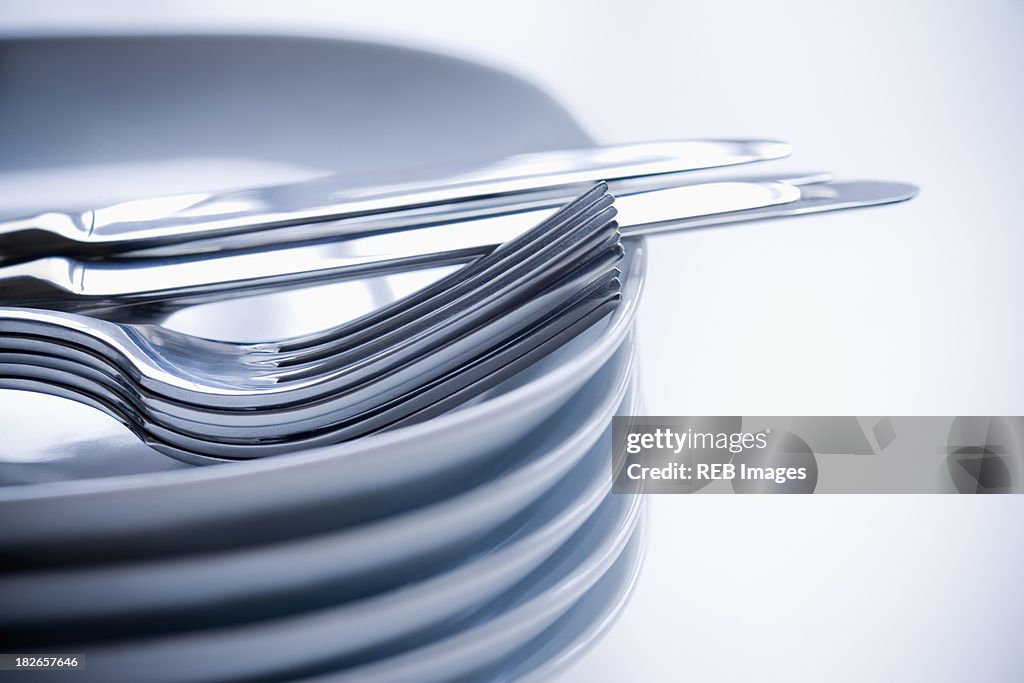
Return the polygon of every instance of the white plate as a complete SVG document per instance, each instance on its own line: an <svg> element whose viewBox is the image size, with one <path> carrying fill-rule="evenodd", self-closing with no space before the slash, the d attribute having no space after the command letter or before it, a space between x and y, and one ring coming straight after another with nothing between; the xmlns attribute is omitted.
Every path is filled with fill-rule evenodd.
<svg viewBox="0 0 1024 683"><path fill-rule="evenodd" d="M108 672L149 670L166 661L191 662L188 666L153 673L148 680L198 681L281 675L351 658L372 647L376 653L401 639L432 637L432 628L456 622L469 610L488 603L514 586L521 593L524 579L555 554L564 553L570 538L594 517L617 518L621 513L595 512L604 503L604 508L615 507L608 499L611 482L609 470L610 426L584 459L532 509L525 524L510 533L496 534L490 547L480 549L479 554L436 575L414 581L389 592L280 619L265 620L226 628L196 630L149 638L133 638L111 646L106 644L66 646L109 663ZM632 393L624 399L621 408L628 411L634 402ZM441 626L442 633L452 630Z"/></svg>
<svg viewBox="0 0 1024 683"><path fill-rule="evenodd" d="M101 556L106 550L119 556L155 554L183 548L222 547L307 531L290 526L282 528L285 517L305 515L309 524L321 523L317 506L329 506L333 527L409 507L430 494L430 486L461 481L468 468L478 467L499 456L493 446L496 431L516 431L524 420L536 425L593 374L622 343L632 324L643 258L631 260L632 275L627 283L627 300L607 323L602 322L559 352L513 379L521 384L500 395L420 425L298 455L217 467L49 485L0 489L0 542L8 553L60 558L82 552Z"/></svg>
<svg viewBox="0 0 1024 683"><path fill-rule="evenodd" d="M628 603L639 576L647 540L646 520L641 516L638 529L623 554L613 567L587 595L551 627L518 652L494 668L478 677L491 683L547 683L581 657L611 629Z"/></svg>
<svg viewBox="0 0 1024 683"><path fill-rule="evenodd" d="M387 168L406 162L450 162L586 144L587 139L557 105L531 87L497 72L421 53L335 41L270 41L313 49L313 58L278 54L258 40L240 53L235 48L249 39L201 38L163 40L101 39L101 50L86 50L82 59L60 59L72 41L30 41L6 52L5 73L19 75L19 51L35 53L17 100L5 112L15 112L13 130L29 129L37 106L49 112L38 141L28 136L6 151L0 173L10 161L47 159L72 166L126 161L183 157L191 169L196 156L249 157L295 165L301 173L317 173L340 160L355 172L375 163L376 180L387 180ZM644 266L643 245L636 246L627 265L625 303L611 319L479 402L431 422L337 447L262 462L0 489L0 547L30 561L150 556L259 542L353 524L429 502L542 422L588 380L622 344L632 326ZM27 481L176 467L139 446L120 427L71 403L49 402L51 412L19 412L25 397L0 395L0 425L19 435L0 447L0 481ZM605 551L597 566L581 559L578 570L524 603L524 588L513 589L493 617L442 640L383 661L374 669L384 680L417 665L434 677L496 661L565 612L613 557ZM170 323L181 330L231 338L258 338L269 322L276 334L301 331L353 287L338 285L293 297L287 295L184 311ZM491 522L460 519L450 512L406 539L417 553L432 542L424 536L438 530L453 537ZM105 73L97 92L62 98L60 88L91 81L73 74L79 64L85 73ZM364 296L375 306L394 298L410 283L390 279ZM531 499L524 486L515 505L505 501L508 514ZM74 131L85 143L71 146L61 139L62 131ZM163 136L139 135L139 122L151 123ZM306 568L302 558L279 559L285 569ZM409 551L383 548L389 562ZM196 129L175 135L179 119ZM125 45L141 49L135 58L125 58ZM343 64L332 60L331 49L345 53ZM138 670L123 670L127 679L138 680ZM303 126L281 126L289 120L302 120ZM289 97L266 96L286 88ZM239 93L236 81L251 86Z"/></svg>
<svg viewBox="0 0 1024 683"><path fill-rule="evenodd" d="M632 376L632 349L623 347L591 388L596 400L570 404L558 429L539 435L521 461L493 468L488 478L477 486L433 504L377 521L327 533L231 551L129 562L0 574L0 603L5 605L0 624L13 629L17 623L41 623L45 633L56 627L55 620L118 618L139 615L158 620L209 621L224 613L240 621L264 603L269 610L292 611L311 594L335 602L405 582L450 557L458 557L536 501L574 467L598 441L625 396Z"/></svg>
<svg viewBox="0 0 1024 683"><path fill-rule="evenodd" d="M624 266L624 300L615 312L567 345L512 379L507 391L420 424L313 451L258 461L92 480L0 488L0 545L9 556L39 563L67 558L80 559L154 555L187 550L229 547L323 529L326 522L334 526L361 521L409 507L430 493L429 486L448 489L463 476L467 468L488 462L501 447L540 424L592 377L627 339L638 303L645 260L641 245L632 244Z"/></svg>
<svg viewBox="0 0 1024 683"><path fill-rule="evenodd" d="M374 681L441 681L490 665L523 647L571 609L605 575L632 538L641 507L640 496L607 495L602 505L570 540L528 576L494 600L454 621L356 658L365 662L346 669L338 680ZM254 627L245 627L211 640L200 635L147 641L135 640L107 647L73 646L88 658L90 675L107 681L130 680L134 683L174 683L234 680L247 676L289 676L286 665L296 666L307 653L309 630L281 628L271 623L256 641ZM349 635L341 622L331 629L329 617L324 619L316 636L319 647L329 647L324 638L336 637L341 652ZM271 648L266 654L257 642ZM330 663L320 662L321 670Z"/></svg>
<svg viewBox="0 0 1024 683"><path fill-rule="evenodd" d="M642 506L640 496L611 495L606 499L608 516L614 515L614 521L600 520L603 510L599 511L593 522L571 541L565 550L543 566L531 577L473 618L470 626L461 626L450 635L436 640L430 639L402 652L330 674L298 680L294 683L399 683L409 681L428 683L456 680L484 670L532 643L575 605L610 572L621 557L627 564L631 559L626 550L634 539L640 544L638 525ZM601 537L587 539L588 532Z"/></svg>

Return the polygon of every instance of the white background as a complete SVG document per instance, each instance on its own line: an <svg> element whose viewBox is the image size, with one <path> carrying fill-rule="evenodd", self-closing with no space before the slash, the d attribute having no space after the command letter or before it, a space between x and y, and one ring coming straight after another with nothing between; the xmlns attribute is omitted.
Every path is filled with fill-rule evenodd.
<svg viewBox="0 0 1024 683"><path fill-rule="evenodd" d="M793 142L798 152L779 167L832 170L844 176L910 180L924 188L918 200L893 207L651 239L650 279L641 314L643 381L647 414L1024 414L1023 227L1017 213L1022 188L1019 159L1024 153L1024 2L558 2L472 3L468 2L106 3L4 1L0 13L4 31L194 28L370 37L434 49L507 69L546 88L600 143L683 137L774 137ZM637 594L618 626L564 681L1019 680L1024 669L1023 499L876 496L793 498L668 496L654 499L649 557Z"/></svg>

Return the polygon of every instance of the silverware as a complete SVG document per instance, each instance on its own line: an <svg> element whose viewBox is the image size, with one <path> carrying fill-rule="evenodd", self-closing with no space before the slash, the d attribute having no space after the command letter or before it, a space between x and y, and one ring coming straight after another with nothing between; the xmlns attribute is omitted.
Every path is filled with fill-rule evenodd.
<svg viewBox="0 0 1024 683"><path fill-rule="evenodd" d="M861 208L905 201L915 197L920 188L912 184L892 181L862 180L839 180L800 184L800 198L792 202L728 213L714 214L683 220L659 229L647 230L644 234L660 232L711 227L753 221L796 216L837 210ZM628 236L629 232L625 230L624 235Z"/></svg>
<svg viewBox="0 0 1024 683"><path fill-rule="evenodd" d="M339 240L313 245L255 250L240 254L89 262L56 256L0 268L4 304L77 312L114 319L140 319L140 306L156 307L149 314L157 318L178 306L294 287L440 265L464 263L487 253L548 213L538 210L437 226ZM917 189L909 184L881 181L833 181L794 186L793 182L813 181L825 175L808 173L783 176L786 182L766 178L697 184L619 197L616 202L624 237L896 202L911 198Z"/></svg>
<svg viewBox="0 0 1024 683"><path fill-rule="evenodd" d="M128 304L174 303L179 306L229 297L431 266L464 263L485 254L549 216L549 209L536 209L464 221L342 239L315 245L265 248L232 255L217 254L169 258L122 259L99 262L74 260L68 257L51 257L0 267L3 303L117 317ZM800 198L800 190L791 184L770 180L703 183L639 193L617 198L616 206L625 229L632 234L665 229L683 219L790 202Z"/></svg>
<svg viewBox="0 0 1024 683"><path fill-rule="evenodd" d="M256 457L335 442L430 417L486 389L570 339L612 310L620 298L617 264L622 255L612 200L602 184L529 230L455 274L414 295L352 323L298 339L266 344L233 344L200 339L156 327L110 323L71 314L24 309L0 309L0 386L40 391L77 400L109 413L162 452L187 459Z"/></svg>
<svg viewBox="0 0 1024 683"><path fill-rule="evenodd" d="M77 212L51 212L0 222L0 261L14 261L55 254L101 255L247 233L249 246L363 231L367 217L403 209L402 225L408 225L413 218L452 217L458 204L468 217L479 211L492 212L508 203L522 202L523 194L539 191L549 194L562 187L556 197L560 204L578 194L579 187L601 180L616 180L675 173L778 158L790 154L789 144L762 140L686 140L613 146L522 155L473 170L453 174L450 169L412 169L410 180L384 187L352 188L352 178L331 177L288 185L225 193L181 195L124 202L108 207ZM337 220L360 218L347 225ZM330 227L314 225L332 220Z"/></svg>
<svg viewBox="0 0 1024 683"><path fill-rule="evenodd" d="M488 388L571 338L609 312L619 299L616 263L621 256L620 236L713 224L730 215L739 221L909 199L916 189L906 184L877 182L817 183L801 187L772 181L708 183L624 197L621 233L615 220L616 208L604 182L526 232L519 226L501 246L486 245L470 265L413 295L351 323L301 338L261 344L233 344L196 338L153 326L110 323L69 313L28 309L0 309L0 387L42 391L86 403L115 416L158 450L192 462L211 458L250 458L331 443L430 417ZM427 233L465 245L450 227ZM353 241L403 238L408 232L357 238ZM688 215L677 207L683 196L690 198ZM480 245L480 230L461 231ZM534 212L523 212L511 217L521 220Z"/></svg>
<svg viewBox="0 0 1024 683"><path fill-rule="evenodd" d="M472 261L468 266L417 293L351 323L301 338L261 344L233 344L196 338L149 325L116 324L69 313L22 308L0 309L0 387L41 391L87 403L119 419L150 445L181 459L250 458L331 443L433 416L484 390L565 342L608 313L620 298L616 264L623 254L619 238L669 230L898 201L914 196L914 186L874 181L813 183L803 186L763 179L704 183L634 194L614 201L603 182L557 212L525 211L448 225L356 237L325 244L267 250L263 253L200 258L195 280L169 288L162 279L154 291L196 297L222 294L226 285L257 276L270 286L291 286L308 274L314 249L332 277L444 262ZM131 269L131 262L82 264L89 281L97 271L154 282L160 268L178 268L182 260L139 259L143 271ZM268 262L245 264L249 272L235 268L210 289L210 279L231 259L262 258L283 264L286 255L295 268L268 272ZM117 305L126 294L106 292L92 298L92 306ZM68 301L87 302L90 296L79 292ZM524 230L525 221L539 219L535 228ZM53 256L35 263L67 261Z"/></svg>

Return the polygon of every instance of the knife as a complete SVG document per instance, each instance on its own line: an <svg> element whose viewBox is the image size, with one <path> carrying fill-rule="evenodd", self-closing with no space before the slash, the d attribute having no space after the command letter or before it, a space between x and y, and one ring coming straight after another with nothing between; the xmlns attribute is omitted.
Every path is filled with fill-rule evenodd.
<svg viewBox="0 0 1024 683"><path fill-rule="evenodd" d="M269 229L376 215L397 210L445 210L453 205L480 200L499 207L504 199L514 200L524 193L589 184L601 180L639 178L774 159L790 154L789 144L767 140L682 140L621 145L519 155L476 169L451 175L451 170L412 169L413 179L387 186L353 187L351 179L333 176L293 184L222 193L200 193L127 201L107 207L77 212L45 212L33 216L0 221L0 262L11 262L46 255L104 255L225 235L265 233ZM335 236L359 227L336 223L330 228Z"/></svg>
<svg viewBox="0 0 1024 683"><path fill-rule="evenodd" d="M347 238L328 243L263 249L241 254L137 259L100 262L80 261L66 257L49 257L0 268L4 304L78 312L116 319L125 306L139 304L184 305L320 283L468 262L544 219L551 211L536 210L425 228ZM657 190L617 198L615 203L623 237L903 201L914 196L918 189L910 184L881 181L835 181L799 186L771 180L711 182Z"/></svg>

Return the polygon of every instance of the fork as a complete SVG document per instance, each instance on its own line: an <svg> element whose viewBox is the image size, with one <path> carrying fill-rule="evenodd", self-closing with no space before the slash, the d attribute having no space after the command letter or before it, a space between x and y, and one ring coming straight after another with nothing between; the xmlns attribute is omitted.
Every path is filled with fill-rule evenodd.
<svg viewBox="0 0 1024 683"><path fill-rule="evenodd" d="M241 345L198 339L159 328L97 321L72 314L13 309L0 313L3 353L0 357L0 386L46 391L88 403L116 417L154 447L185 458L262 456L332 442L430 417L486 389L542 354L548 352L608 313L620 299L617 263L622 257L612 199L601 184L534 228L471 265L429 296L415 295L406 305L372 317L317 336L282 344Z"/></svg>

